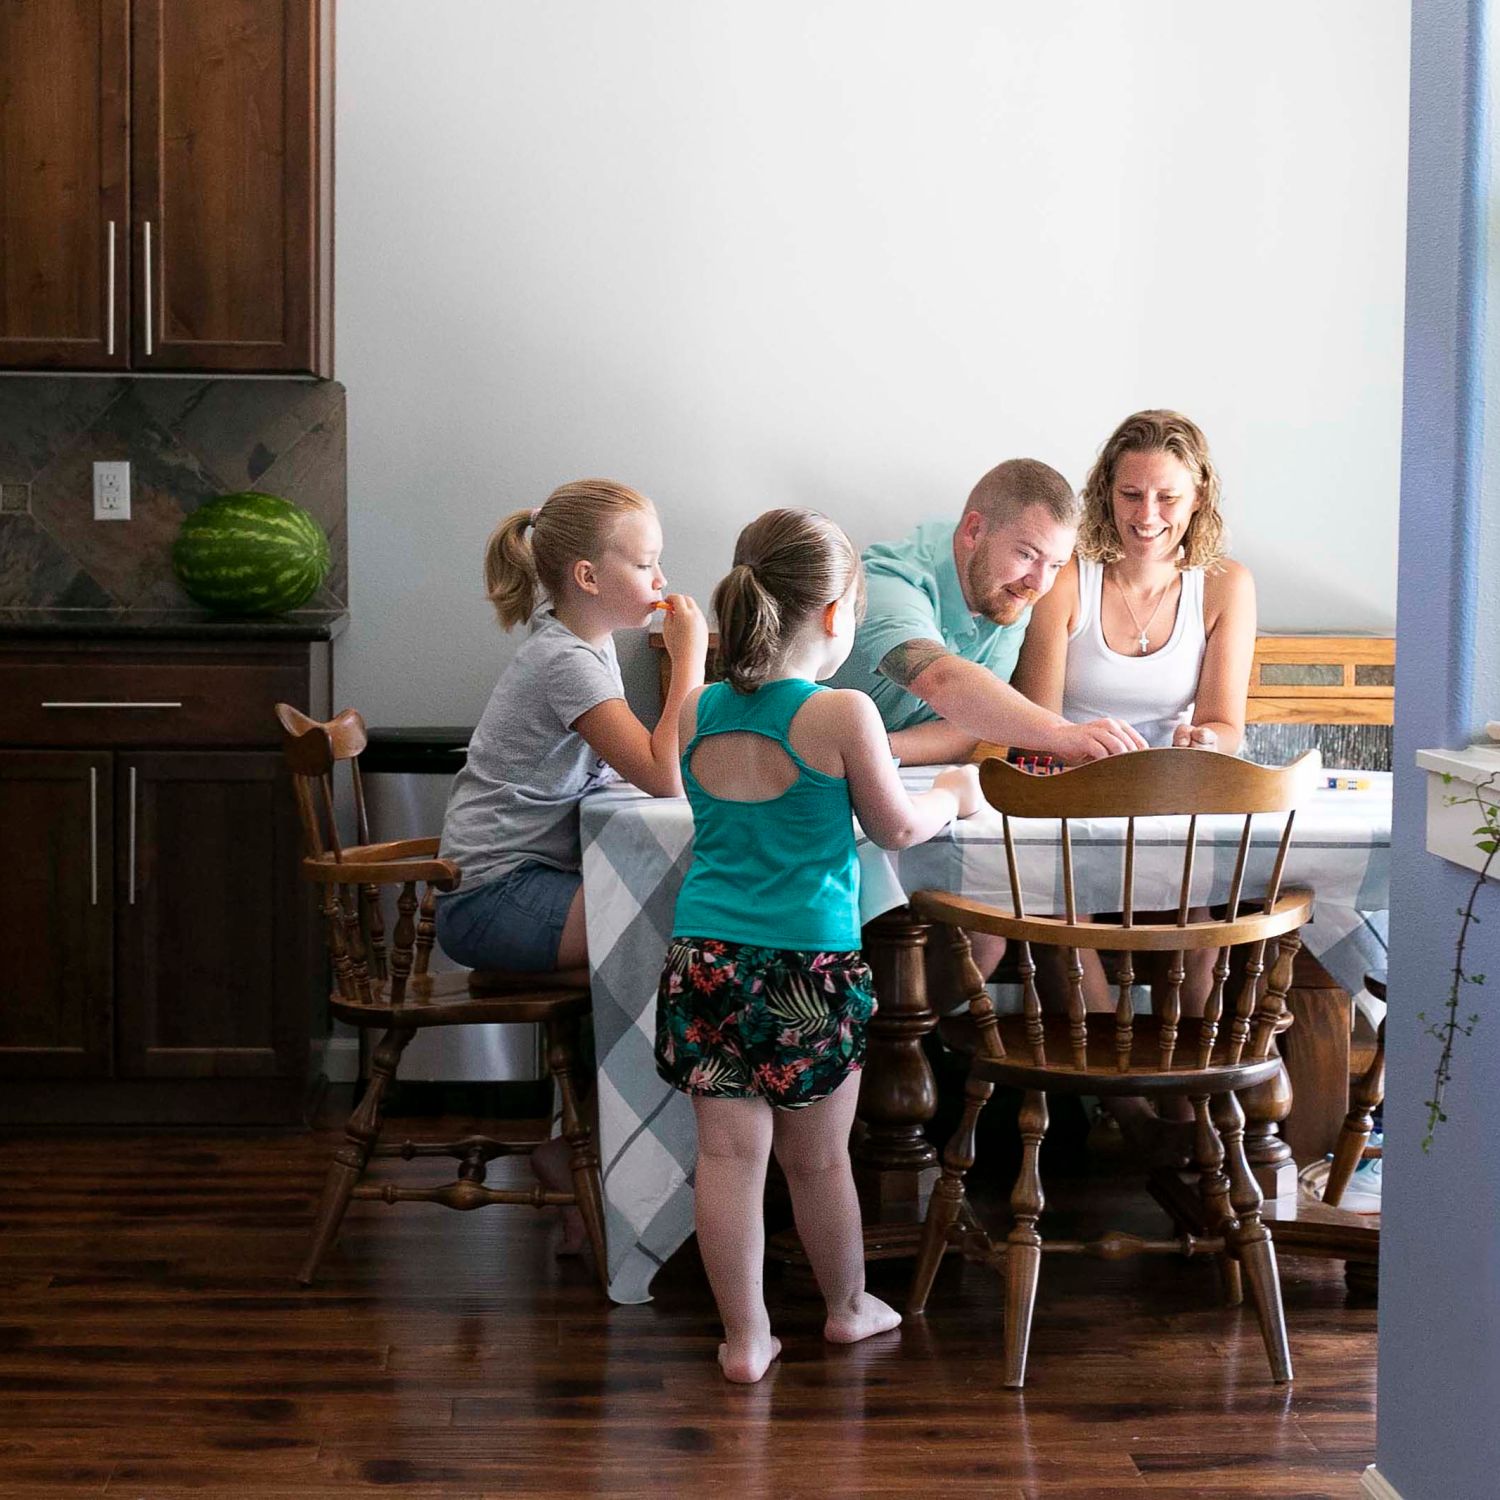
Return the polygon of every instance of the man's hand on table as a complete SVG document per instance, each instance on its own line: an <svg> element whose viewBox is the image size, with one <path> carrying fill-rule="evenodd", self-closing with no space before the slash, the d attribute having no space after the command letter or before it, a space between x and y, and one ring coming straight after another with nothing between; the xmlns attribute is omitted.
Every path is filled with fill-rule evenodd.
<svg viewBox="0 0 1500 1500"><path fill-rule="evenodd" d="M1081 724L1062 723L1053 732L1051 743L1040 747L1050 751L1068 764L1081 764L1114 755L1147 748L1146 742L1130 724L1111 718L1103 718Z"/></svg>

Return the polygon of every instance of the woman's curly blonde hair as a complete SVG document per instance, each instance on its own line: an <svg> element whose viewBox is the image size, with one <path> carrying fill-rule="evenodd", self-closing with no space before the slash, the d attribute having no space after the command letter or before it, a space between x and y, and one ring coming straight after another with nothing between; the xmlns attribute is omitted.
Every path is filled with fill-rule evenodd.
<svg viewBox="0 0 1500 1500"><path fill-rule="evenodd" d="M1104 444L1088 476L1082 493L1083 513L1076 545L1081 556L1103 564L1118 561L1125 552L1114 517L1112 499L1115 471L1120 458L1130 452L1166 452L1179 459L1193 478L1199 503L1184 535L1178 568L1208 568L1227 554L1227 534L1220 509L1221 483L1202 430L1185 415L1165 408L1140 411L1126 418Z"/></svg>

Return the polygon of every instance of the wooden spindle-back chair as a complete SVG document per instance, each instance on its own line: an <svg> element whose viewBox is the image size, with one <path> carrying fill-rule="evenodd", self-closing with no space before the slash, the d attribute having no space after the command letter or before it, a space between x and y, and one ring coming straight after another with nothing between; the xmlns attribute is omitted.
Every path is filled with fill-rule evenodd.
<svg viewBox="0 0 1500 1500"><path fill-rule="evenodd" d="M437 837L372 842L358 758L366 743L365 723L357 711L346 710L325 724L283 704L277 705L305 843L301 874L317 885L333 973L330 1013L355 1027L384 1032L371 1057L370 1077L328 1172L300 1282L311 1283L352 1199L433 1202L463 1211L493 1204L576 1205L588 1234L601 1287L608 1289L598 1155L579 1105L575 1035L592 1013L586 971L526 975L489 972L429 973L437 893L457 889L462 875L455 863L439 858ZM569 1143L573 1192L486 1187L486 1163L498 1157L528 1153L540 1143L535 1130L522 1139L504 1140L477 1135L454 1141L391 1144L379 1142L385 1100L404 1049L419 1028L493 1023L540 1024L547 1037L549 1066L562 1102L562 1133ZM454 1157L460 1164L454 1181L429 1188L362 1181L371 1157ZM343 843L337 826L335 776L342 766L351 783L355 843ZM398 887L395 928L387 935L381 909L382 888Z"/></svg>
<svg viewBox="0 0 1500 1500"><path fill-rule="evenodd" d="M1312 752L1285 769L1268 769L1213 752L1147 749L1048 777L1031 776L997 759L984 763L980 780L987 800L1001 813L1012 896L1009 910L939 891L918 892L911 905L924 916L950 924L962 953L964 930L998 933L1018 948L1024 1013L997 1018L976 968L967 962L966 990L979 1041L966 1084L965 1107L931 1198L910 1299L910 1311L921 1313L948 1245L1005 1272L1004 1384L1022 1386L1042 1250L1120 1257L1146 1252L1210 1253L1219 1257L1226 1295L1239 1301L1241 1268L1250 1286L1275 1381L1289 1381L1291 1370L1274 1248L1260 1216L1262 1197L1243 1151L1244 1115L1235 1093L1271 1080L1280 1065L1272 1040L1285 1023L1285 992L1262 982L1269 944L1293 934L1311 916L1312 892L1282 886L1296 807L1319 761ZM1153 1241L1115 1232L1094 1243L1043 1241L1036 1227L1044 1202L1037 1161L1048 1121L1045 1093L1055 1091L1101 1096L1186 1097L1193 1108L1195 1149L1209 1235ZM974 1159L976 1122L997 1083L1021 1089L1022 1166L1010 1201L1015 1223L1004 1241L992 1241L965 1202L963 1180ZM1103 816L1127 819L1118 920L1082 920L1078 912L1070 821ZM1142 923L1135 918L1134 881L1137 818L1178 817L1183 850L1180 896L1174 921ZM1062 858L1063 916L1027 912L1011 819L1056 820ZM1224 917L1195 920L1191 914L1200 816L1243 817ZM1086 1012L1079 949L1117 951L1118 1004L1111 1013ZM1069 981L1065 1015L1044 1015L1036 986L1032 943L1061 948ZM1264 890L1251 894L1246 882L1255 814L1282 814L1274 865ZM1186 951L1219 949L1202 1017L1181 1014ZM1134 961L1142 953L1168 954L1166 981L1149 1017L1134 1014ZM1231 948L1246 949L1243 978L1228 1001Z"/></svg>

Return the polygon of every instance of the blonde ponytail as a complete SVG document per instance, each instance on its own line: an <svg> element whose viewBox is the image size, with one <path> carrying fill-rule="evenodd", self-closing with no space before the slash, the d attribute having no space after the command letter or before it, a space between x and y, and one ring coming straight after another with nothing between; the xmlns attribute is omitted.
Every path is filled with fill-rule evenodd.
<svg viewBox="0 0 1500 1500"><path fill-rule="evenodd" d="M525 535L533 513L528 510L518 510L507 516L493 531L486 545L484 560L484 578L486 593L496 611L501 627L507 631L528 619L534 608L538 583L535 559Z"/></svg>

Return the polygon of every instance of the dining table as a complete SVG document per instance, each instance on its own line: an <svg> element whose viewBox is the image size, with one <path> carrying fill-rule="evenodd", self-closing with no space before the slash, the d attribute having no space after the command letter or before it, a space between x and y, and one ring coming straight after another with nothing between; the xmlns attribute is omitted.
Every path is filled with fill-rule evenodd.
<svg viewBox="0 0 1500 1500"><path fill-rule="evenodd" d="M693 821L687 800L656 798L619 784L590 795L581 806L582 861L597 1068L597 1101L610 1297L620 1303L648 1302L654 1274L692 1233L696 1130L691 1100L658 1077L653 1058L656 992L680 886L692 859ZM922 1040L938 1021L922 982L922 949L934 936L906 903L912 892L936 888L1012 909L1001 817L987 806L922 844L897 852L883 851L856 827L865 955L874 972L878 1010L872 1021L853 1152L868 1217L894 1199L915 1199L936 1173L936 1154L924 1131L937 1099ZM1284 945L1269 978L1289 993L1289 1015L1299 1016L1294 967L1298 946L1315 961L1315 996L1346 996L1343 1010L1313 1026L1296 1068L1299 1089L1323 1096L1342 1118L1348 1054L1348 999L1369 1007L1363 976L1384 967L1390 862L1390 773L1323 772L1299 809L1284 880L1314 891L1313 919ZM1071 820L1078 909L1104 911L1118 907L1125 818ZM1135 909L1176 909L1179 900L1185 818L1137 818ZM1056 820L1011 820L1027 911L1063 910L1061 850ZM1244 818L1200 816L1191 902L1207 906L1227 900ZM1247 1129L1247 1148L1271 1194L1296 1171L1279 1129L1296 1091L1281 1089L1281 1107ZM1254 819L1244 889L1263 888L1275 858L1281 818ZM937 767L900 769L902 780L913 793L929 787Z"/></svg>

